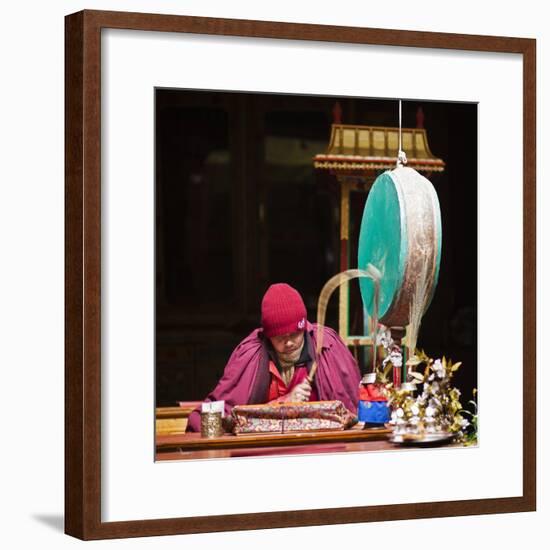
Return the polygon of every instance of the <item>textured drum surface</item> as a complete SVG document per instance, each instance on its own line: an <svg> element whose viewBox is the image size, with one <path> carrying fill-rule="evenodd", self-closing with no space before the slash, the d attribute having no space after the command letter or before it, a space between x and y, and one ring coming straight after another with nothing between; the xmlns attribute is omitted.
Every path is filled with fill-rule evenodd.
<svg viewBox="0 0 550 550"><path fill-rule="evenodd" d="M425 265L429 284L427 307L437 284L441 253L441 218L438 198L431 182L411 168L401 167L385 172L377 178L368 196L364 211L360 230L358 260L358 267L363 270L370 262L382 272L380 293L379 320L387 326L406 326L409 322L409 310L416 283ZM373 302L374 286L371 280L364 278L360 280L361 296L369 315L373 315Z"/></svg>

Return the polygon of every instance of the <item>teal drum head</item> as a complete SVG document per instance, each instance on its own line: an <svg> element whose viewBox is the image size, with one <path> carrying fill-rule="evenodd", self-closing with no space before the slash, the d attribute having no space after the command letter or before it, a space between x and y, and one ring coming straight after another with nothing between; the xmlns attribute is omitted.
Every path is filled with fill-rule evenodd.
<svg viewBox="0 0 550 550"><path fill-rule="evenodd" d="M385 172L377 178L370 191L365 206L361 224L358 251L358 268L365 269L369 263L378 268L382 274L379 305L379 319L383 318L390 309L392 303L402 284L404 273L406 250L402 250L402 246L406 241L406 225L401 223L401 209L398 191L389 172ZM363 303L371 317L374 312L374 284L371 279L362 277L359 281Z"/></svg>
<svg viewBox="0 0 550 550"><path fill-rule="evenodd" d="M360 230L358 252L358 269L366 269L369 263L375 266L381 273L379 307L379 321L388 326L405 327L409 322L410 304L419 281L424 281L427 308L432 297L437 283L441 253L441 218L438 198L431 182L411 168L399 167L394 170L383 173L375 181L369 193L364 209ZM363 304L370 316L374 315L374 282L370 279L362 277L359 281Z"/></svg>

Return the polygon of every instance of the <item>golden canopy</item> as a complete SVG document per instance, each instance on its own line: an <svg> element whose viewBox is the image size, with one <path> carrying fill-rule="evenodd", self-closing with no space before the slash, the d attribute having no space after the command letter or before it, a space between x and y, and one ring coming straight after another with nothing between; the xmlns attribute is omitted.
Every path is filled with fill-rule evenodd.
<svg viewBox="0 0 550 550"><path fill-rule="evenodd" d="M333 124L329 146L326 153L318 154L314 157L314 167L320 169L326 169L337 173L371 170L383 170L395 167L398 152L399 138L399 129L394 127L361 126L338 124ZM429 148L425 128L404 128L402 132L402 147L407 157L407 166L423 172L443 172L445 165L444 161L434 156Z"/></svg>

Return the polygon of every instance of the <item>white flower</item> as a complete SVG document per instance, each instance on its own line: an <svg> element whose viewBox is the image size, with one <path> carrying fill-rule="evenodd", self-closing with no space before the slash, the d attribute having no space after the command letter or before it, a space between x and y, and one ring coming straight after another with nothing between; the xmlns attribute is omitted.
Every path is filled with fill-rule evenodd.
<svg viewBox="0 0 550 550"><path fill-rule="evenodd" d="M396 412L397 416L397 417L401 418L404 417L404 413L405 414L402 408L398 408Z"/></svg>
<svg viewBox="0 0 550 550"><path fill-rule="evenodd" d="M420 411L418 406L415 404L411 406L411 412L414 416L418 416Z"/></svg>
<svg viewBox="0 0 550 550"><path fill-rule="evenodd" d="M426 409L425 413L427 417L432 417L434 416L436 411L435 410L432 406L428 406Z"/></svg>
<svg viewBox="0 0 550 550"><path fill-rule="evenodd" d="M402 357L400 352L396 351L392 351L389 355L385 357L382 363L384 366L389 362L391 362L394 367L401 367L402 365Z"/></svg>
<svg viewBox="0 0 550 550"><path fill-rule="evenodd" d="M462 428L464 428L470 425L470 423L466 418L462 418L460 422L461 429Z"/></svg>
<svg viewBox="0 0 550 550"><path fill-rule="evenodd" d="M441 403L439 399L435 397L432 397L431 401L430 399L430 406L437 408L441 407Z"/></svg>
<svg viewBox="0 0 550 550"><path fill-rule="evenodd" d="M381 331L377 334L377 345L382 345L385 349L389 349L393 343L393 341L391 337L391 334L389 329Z"/></svg>
<svg viewBox="0 0 550 550"><path fill-rule="evenodd" d="M420 420L418 416L414 416L410 418L409 423L415 426L419 423Z"/></svg>
<svg viewBox="0 0 550 550"><path fill-rule="evenodd" d="M439 359L435 361L433 365L433 369L437 375L437 377L441 379L445 378L446 374L446 372L441 360L440 361Z"/></svg>
<svg viewBox="0 0 550 550"><path fill-rule="evenodd" d="M405 423L402 423L402 425L397 425L394 429L393 431L394 435L400 435L406 433L406 429L404 425L403 424Z"/></svg>
<svg viewBox="0 0 550 550"><path fill-rule="evenodd" d="M400 352L398 351L392 351L389 356L389 359L395 367L401 367L402 365L402 356Z"/></svg>

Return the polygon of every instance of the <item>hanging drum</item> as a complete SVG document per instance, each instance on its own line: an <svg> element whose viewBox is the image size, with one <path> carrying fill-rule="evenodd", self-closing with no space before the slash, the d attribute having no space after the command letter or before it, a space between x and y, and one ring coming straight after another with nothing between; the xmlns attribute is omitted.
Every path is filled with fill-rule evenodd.
<svg viewBox="0 0 550 550"><path fill-rule="evenodd" d="M366 201L361 224L358 251L358 267L363 270L369 263L380 269L381 275L379 306L379 321L385 325L392 327L404 327L409 324L410 306L418 281L423 280L426 292L425 311L431 301L437 282L440 264L442 239L440 207L437 195L431 182L412 168L400 166L380 175L373 184ZM373 316L374 286L371 280L363 278L359 280L363 303L369 315Z"/></svg>

